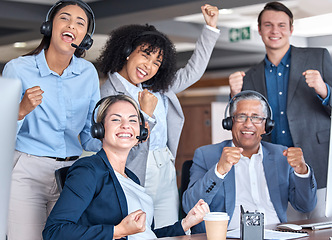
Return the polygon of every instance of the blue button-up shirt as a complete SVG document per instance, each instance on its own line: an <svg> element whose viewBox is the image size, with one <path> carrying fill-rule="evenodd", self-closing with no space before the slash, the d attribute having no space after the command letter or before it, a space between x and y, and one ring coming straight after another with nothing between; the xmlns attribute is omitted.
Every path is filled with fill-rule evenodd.
<svg viewBox="0 0 332 240"><path fill-rule="evenodd" d="M92 138L90 132L92 112L96 103L100 98L99 81L96 69L91 63L83 59L73 56L69 66L66 68L61 76L55 72L49 69L45 57L44 50L37 55L27 56L14 59L7 63L3 72L3 77L20 79L22 83L22 97L27 89L37 85L44 91L43 96L42 103L31 112L22 120L18 122L18 129L16 145L16 149L20 151L38 156L66 157L71 156L79 156L82 152L82 147L88 151L98 151L101 147L101 141Z"/></svg>
<svg viewBox="0 0 332 240"><path fill-rule="evenodd" d="M286 111L287 105L288 81L289 79L290 61L291 56L290 51L290 47L285 55L282 59L278 66L276 66L270 62L266 55L265 60L265 74L267 93L268 100L273 112L273 118L275 122L275 126L271 136L272 138L272 142L275 143L290 147L293 146L293 143L290 131Z"/></svg>

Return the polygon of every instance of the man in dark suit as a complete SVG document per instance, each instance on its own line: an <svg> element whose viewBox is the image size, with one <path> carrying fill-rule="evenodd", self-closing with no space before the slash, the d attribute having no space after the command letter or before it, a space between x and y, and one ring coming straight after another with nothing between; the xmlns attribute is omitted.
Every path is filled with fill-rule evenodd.
<svg viewBox="0 0 332 240"><path fill-rule="evenodd" d="M326 187L329 145L331 102L332 68L331 56L325 48L300 48L290 45L289 39L293 31L293 14L286 6L278 2L270 2L265 5L258 18L258 29L266 48L266 56L264 60L246 72L237 72L230 75L229 80L232 96L243 90L251 89L259 92L266 96L272 108L275 122L275 128L272 135L263 139L290 147L299 147L303 149L304 157L308 163L315 171L319 190L318 195L324 199ZM325 205L323 200L319 205ZM324 214L322 209L320 215Z"/></svg>
<svg viewBox="0 0 332 240"><path fill-rule="evenodd" d="M262 141L262 135L272 131L273 123L270 118L271 112L266 99L259 93L252 91L246 91L238 94L235 99L230 105L230 117L226 118L227 128L232 130L232 139L216 144L209 145L198 148L195 152L192 166L190 170L190 182L188 188L184 193L182 202L184 211L188 212L194 205L197 200L202 198L209 205L211 212L227 212L230 217L229 229L238 228L240 224L240 204L246 210L264 212L264 224L275 224L287 221L286 211L289 201L295 209L301 212L308 212L313 210L317 202L316 194L317 186L312 169L305 162L301 148L287 147ZM192 233L205 232L204 224L200 223L192 229Z"/></svg>

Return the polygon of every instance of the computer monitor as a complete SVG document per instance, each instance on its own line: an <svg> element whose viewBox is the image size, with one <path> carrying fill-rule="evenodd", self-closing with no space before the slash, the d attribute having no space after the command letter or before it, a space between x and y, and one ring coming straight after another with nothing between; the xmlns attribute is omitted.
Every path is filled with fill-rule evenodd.
<svg viewBox="0 0 332 240"><path fill-rule="evenodd" d="M21 81L14 79L7 79L0 76L0 95L1 99L0 104L0 214L0 240L6 240L7 220L9 199L11 179L11 175L13 166L13 160L15 147L16 133L17 123L18 109L21 93Z"/></svg>

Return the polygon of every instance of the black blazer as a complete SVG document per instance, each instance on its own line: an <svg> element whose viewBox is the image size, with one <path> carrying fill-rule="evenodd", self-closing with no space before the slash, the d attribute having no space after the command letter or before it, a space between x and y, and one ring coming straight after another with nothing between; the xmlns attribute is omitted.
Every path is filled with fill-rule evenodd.
<svg viewBox="0 0 332 240"><path fill-rule="evenodd" d="M66 182L60 197L47 220L43 235L44 240L73 239L89 239L93 240L102 239L113 239L113 234L114 226L120 223L122 219L128 215L127 202L124 192L103 149L95 155L83 158L75 162L68 171ZM180 220L174 224L175 225L153 230L157 237L185 235ZM126 168L126 175L139 184L139 181L135 174Z"/></svg>

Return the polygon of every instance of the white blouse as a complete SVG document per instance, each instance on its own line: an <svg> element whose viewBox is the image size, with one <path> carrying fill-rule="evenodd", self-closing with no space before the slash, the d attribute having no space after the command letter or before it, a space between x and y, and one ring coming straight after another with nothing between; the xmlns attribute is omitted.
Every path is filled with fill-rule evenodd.
<svg viewBox="0 0 332 240"><path fill-rule="evenodd" d="M145 188L137 184L131 179L125 177L119 173L115 171L116 176L119 181L124 192L126 197L128 210L128 214L140 209L146 213L146 230L143 232L135 234L128 236L128 240L141 240L152 239L157 238L153 231L151 229L153 218L153 201L151 197L145 193Z"/></svg>

